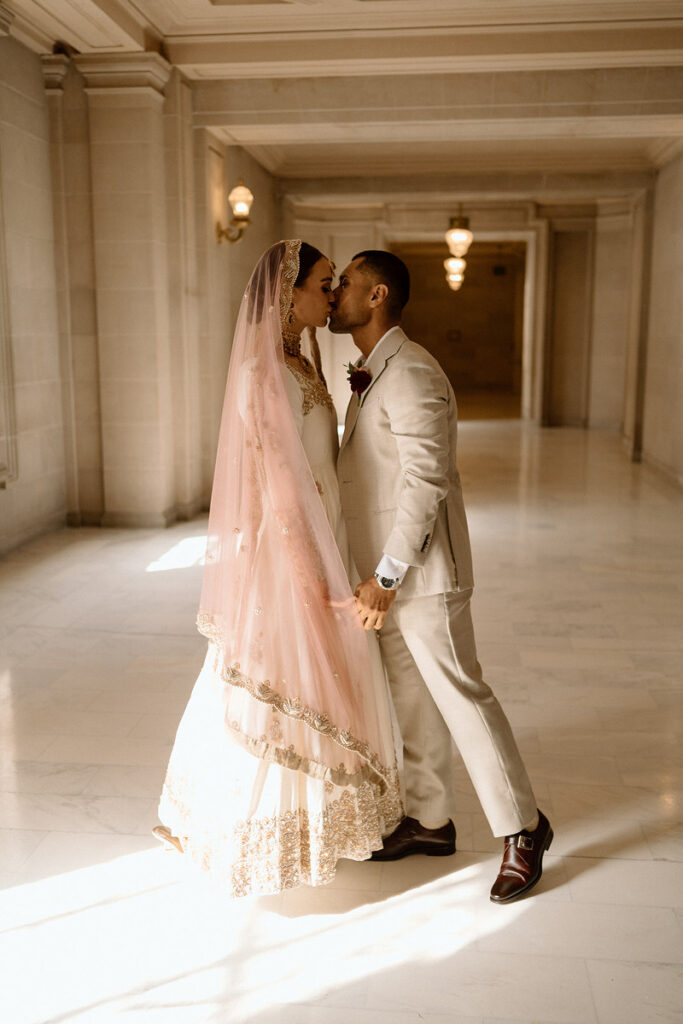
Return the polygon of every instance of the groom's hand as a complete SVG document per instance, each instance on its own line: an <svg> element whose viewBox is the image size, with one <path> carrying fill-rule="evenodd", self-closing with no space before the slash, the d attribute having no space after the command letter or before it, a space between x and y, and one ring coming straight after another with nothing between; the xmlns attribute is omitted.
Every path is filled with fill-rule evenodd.
<svg viewBox="0 0 683 1024"><path fill-rule="evenodd" d="M387 590L380 587L375 578L371 578L359 583L355 591L356 606L361 618L362 623L365 630L375 629L380 630L384 623L387 613L396 597L396 590Z"/></svg>

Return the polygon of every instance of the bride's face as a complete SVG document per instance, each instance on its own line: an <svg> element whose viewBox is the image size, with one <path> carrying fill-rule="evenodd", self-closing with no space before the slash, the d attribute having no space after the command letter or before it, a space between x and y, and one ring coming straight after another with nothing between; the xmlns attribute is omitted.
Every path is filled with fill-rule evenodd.
<svg viewBox="0 0 683 1024"><path fill-rule="evenodd" d="M292 299L295 317L303 326L324 327L332 307L332 289L333 271L331 265L327 259L322 257L313 266L303 285L293 288Z"/></svg>

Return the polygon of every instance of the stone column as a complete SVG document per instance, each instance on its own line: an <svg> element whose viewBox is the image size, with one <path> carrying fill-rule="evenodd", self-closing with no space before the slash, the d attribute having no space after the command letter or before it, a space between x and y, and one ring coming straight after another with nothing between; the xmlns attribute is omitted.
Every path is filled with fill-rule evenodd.
<svg viewBox="0 0 683 1024"><path fill-rule="evenodd" d="M55 247L55 263L58 305L59 350L64 434L67 522L79 523L78 463L76 444L76 423L74 385L72 370L71 332L69 295L70 289L69 272L67 217L65 195L63 86L70 66L68 57L61 55L43 55L42 60L50 122L50 146Z"/></svg>
<svg viewBox="0 0 683 1024"><path fill-rule="evenodd" d="M102 451L101 440L95 292L95 279L88 111L82 78L65 55L43 55L42 60L50 123L50 142L60 358L66 477L67 521L70 525L99 524L103 513Z"/></svg>
<svg viewBox="0 0 683 1024"><path fill-rule="evenodd" d="M174 437L175 496L178 518L192 518L202 507L200 365L199 332L197 298L197 269L198 259L194 212L195 192L194 185L192 107L191 89L175 69L166 88L165 122L166 132L166 181L169 284L170 339Z"/></svg>
<svg viewBox="0 0 683 1024"><path fill-rule="evenodd" d="M619 430L623 429L623 410L625 387L631 287L632 234L630 204L628 200L598 200L596 207L592 340L591 352L588 421L589 428Z"/></svg>
<svg viewBox="0 0 683 1024"><path fill-rule="evenodd" d="M90 123L93 215L104 484L104 526L164 526L176 518L172 411L164 126L164 90L172 67L155 53L78 55L74 62L85 78Z"/></svg>

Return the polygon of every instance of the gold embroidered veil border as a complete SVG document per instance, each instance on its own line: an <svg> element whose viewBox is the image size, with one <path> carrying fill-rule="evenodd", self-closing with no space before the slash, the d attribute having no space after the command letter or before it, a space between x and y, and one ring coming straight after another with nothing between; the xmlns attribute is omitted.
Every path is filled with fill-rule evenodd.
<svg viewBox="0 0 683 1024"><path fill-rule="evenodd" d="M244 296L235 332L218 446L198 628L216 648L214 666L224 683L225 726L254 755L339 785L357 786L370 779L383 789L392 781L395 762L388 709L372 683L370 656L345 569L296 428L285 387L282 330L298 271L299 240L290 240L271 247L258 262Z"/></svg>

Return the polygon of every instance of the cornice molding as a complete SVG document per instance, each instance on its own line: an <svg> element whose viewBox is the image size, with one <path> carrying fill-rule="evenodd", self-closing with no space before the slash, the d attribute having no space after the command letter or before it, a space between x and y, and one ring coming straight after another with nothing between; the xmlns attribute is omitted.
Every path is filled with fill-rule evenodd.
<svg viewBox="0 0 683 1024"><path fill-rule="evenodd" d="M85 79L86 91L90 93L106 92L114 90L151 90L161 96L172 72L172 65L158 54L151 52L122 54L81 54L74 57L73 62Z"/></svg>
<svg viewBox="0 0 683 1024"><path fill-rule="evenodd" d="M581 54L487 55L472 57L442 57L406 58L401 64L402 75L512 72L566 70L585 70L676 66L683 63L683 48L656 52L648 51L606 54L602 51ZM384 76L396 72L397 63L396 59L375 59L370 68L366 59L316 60L215 63L203 64L184 60L181 53L175 50L168 55L187 79L197 81L238 79L360 77Z"/></svg>
<svg viewBox="0 0 683 1024"><path fill-rule="evenodd" d="M69 71L71 63L70 59L64 54L43 54L41 58L46 91L50 92L62 90L64 81Z"/></svg>
<svg viewBox="0 0 683 1024"><path fill-rule="evenodd" d="M634 23L617 28L593 25L576 27L570 32L556 26L456 29L452 28L360 33L355 27L334 33L320 32L250 35L228 34L171 36L166 39L167 57L191 78L219 78L379 76L399 72L406 74L518 71L676 65L683 63L683 20L654 25Z"/></svg>
<svg viewBox="0 0 683 1024"><path fill-rule="evenodd" d="M159 44L159 37L153 26L141 15L133 9L133 5L127 0L53 0L41 3L30 0L12 0L12 9L15 19L12 26L12 35L39 55L51 53L55 42L63 42L79 53L105 53L142 52Z"/></svg>
<svg viewBox="0 0 683 1024"><path fill-rule="evenodd" d="M567 139L582 138L609 139L663 137L681 138L683 134L683 110L660 114L620 114L616 108L614 112L580 116L492 116L484 118L452 118L428 121L374 122L370 120L346 122L343 137L334 124L327 133L322 123L297 126L291 123L276 123L265 125L227 126L222 130L226 143L244 146L326 142L332 144L342 142L359 145L383 142L411 144L431 142L539 139ZM209 126L196 118L195 126Z"/></svg>
<svg viewBox="0 0 683 1024"><path fill-rule="evenodd" d="M629 197L653 186L657 172L577 172L552 174L528 172L524 173L440 173L427 175L421 180L422 192L416 195L414 176L370 175L362 181L363 203L377 203L435 206L444 201L470 203L485 200L507 202L514 200L547 202L554 198L563 203L588 197L592 200L616 196ZM319 181L298 178L281 180L280 184L283 200L297 207L302 203L309 209L316 206L323 208L352 206L357 203L358 181L347 178L325 179L323 192Z"/></svg>
<svg viewBox="0 0 683 1024"><path fill-rule="evenodd" d="M672 138L662 138L654 140L648 148L648 155L652 162L657 168L661 168L672 161L683 152L683 137L674 137Z"/></svg>
<svg viewBox="0 0 683 1024"><path fill-rule="evenodd" d="M354 23L360 32L386 31L388 24L397 29L498 26L556 26L569 31L582 24L601 24L609 26L629 21L645 25L681 17L680 0L584 0L525 0L499 0L485 7L480 0L383 0L377 3L367 0L361 4L347 0L338 0L333 4L324 4L324 26L331 34ZM195 0L144 0L144 15L167 37L192 33L214 34L231 31L237 34L305 32L320 25L319 15L323 5L299 3L253 5L246 0L241 4L222 5L212 1L201 5Z"/></svg>

